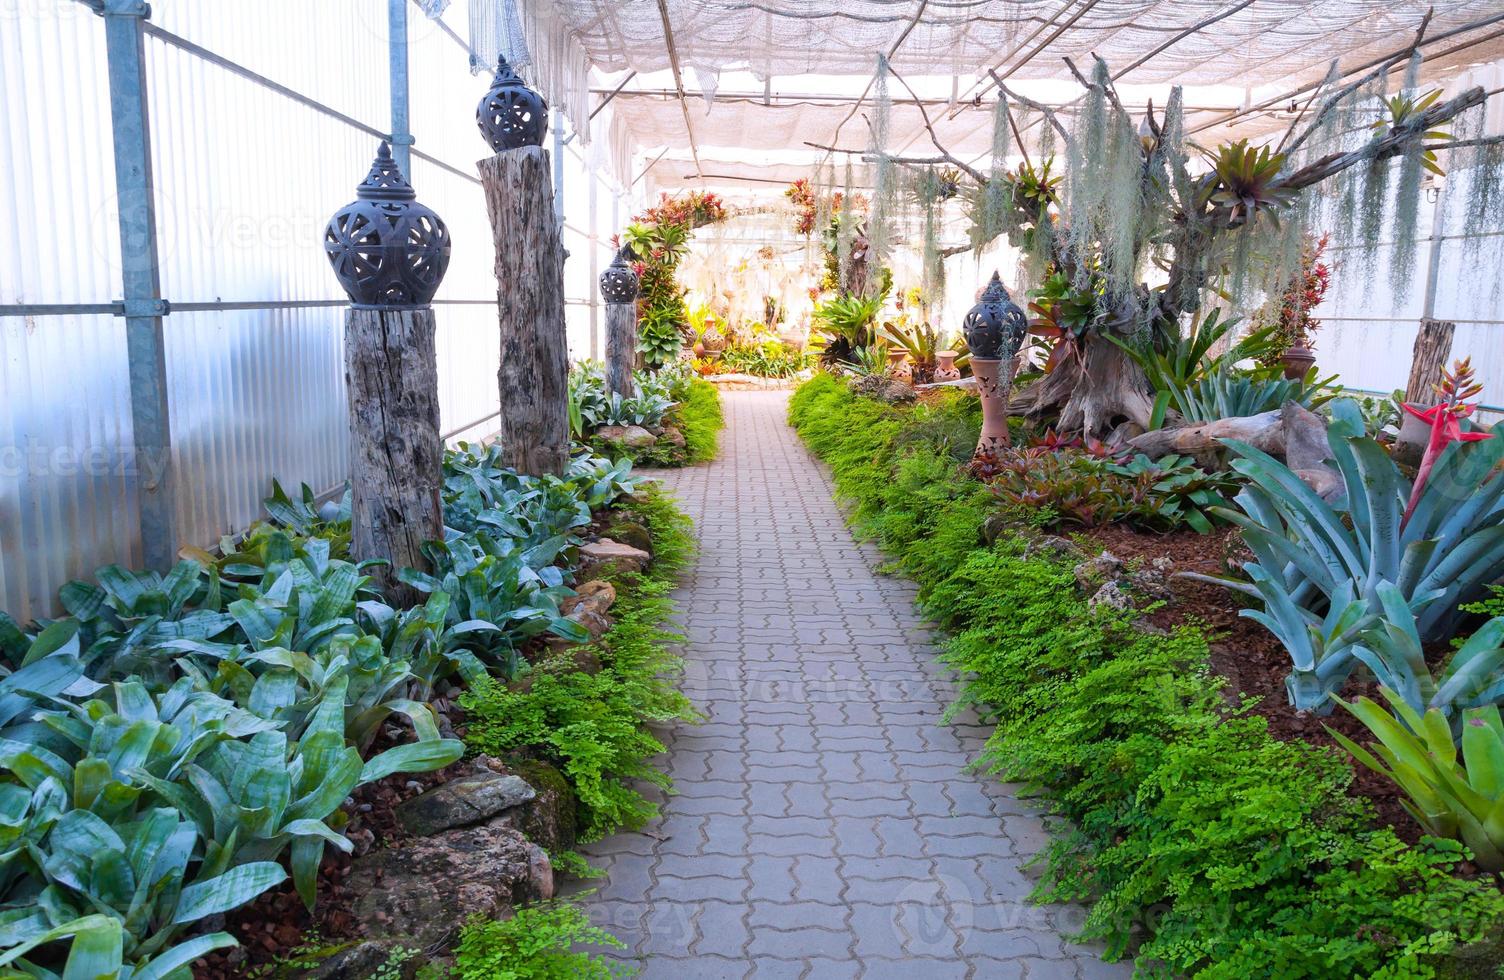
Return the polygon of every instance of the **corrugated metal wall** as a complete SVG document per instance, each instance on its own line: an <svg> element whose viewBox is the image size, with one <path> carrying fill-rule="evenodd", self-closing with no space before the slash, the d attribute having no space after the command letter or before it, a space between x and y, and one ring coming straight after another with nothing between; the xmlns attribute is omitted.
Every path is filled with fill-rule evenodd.
<svg viewBox="0 0 1504 980"><path fill-rule="evenodd" d="M341 294L322 251L322 225L362 179L389 120L387 0L261 0L253 4L157 0L146 45L163 296L175 304L253 304L255 308L171 313L164 321L181 541L207 545L255 520L273 479L329 491L344 482L347 466ZM49 614L57 586L106 562L140 563L123 320L107 314L0 316L0 607L20 619ZM0 229L0 305L109 303L121 295L108 86L102 21L76 0L33 0L0 12L0 194L12 219ZM414 148L443 162L413 157L412 179L421 199L445 218L454 240L452 263L436 303L442 428L454 438L476 438L494 430L497 409L494 250L473 163L488 152L475 130L474 107L489 78L470 75L465 47L409 5L409 52ZM596 351L592 253L599 264L613 225L595 223L596 210L610 220L616 186L574 142L565 151L570 346L576 358ZM247 76L255 73L326 108L314 107ZM446 15L455 34L466 37L463 3Z"/></svg>

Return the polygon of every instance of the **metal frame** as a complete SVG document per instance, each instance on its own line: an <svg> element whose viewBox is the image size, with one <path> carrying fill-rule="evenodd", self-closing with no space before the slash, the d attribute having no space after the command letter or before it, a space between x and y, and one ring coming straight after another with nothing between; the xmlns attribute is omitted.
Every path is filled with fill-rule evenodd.
<svg viewBox="0 0 1504 980"><path fill-rule="evenodd" d="M416 140L410 130L407 0L388 0L388 35L391 119L390 139L394 158L404 177L411 181L411 148Z"/></svg>
<svg viewBox="0 0 1504 980"><path fill-rule="evenodd" d="M101 12L105 25L122 269L123 300L120 306L125 320L140 537L145 567L165 571L176 559L178 536L163 322L167 307L161 294L144 49L144 24L151 11L142 0L106 0Z"/></svg>

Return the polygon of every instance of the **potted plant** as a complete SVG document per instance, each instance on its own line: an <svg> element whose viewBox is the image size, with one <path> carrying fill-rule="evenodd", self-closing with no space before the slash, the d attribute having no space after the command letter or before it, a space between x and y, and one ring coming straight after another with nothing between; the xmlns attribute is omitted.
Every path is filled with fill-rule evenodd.
<svg viewBox="0 0 1504 980"><path fill-rule="evenodd" d="M1329 236L1323 235L1319 239L1308 236L1302 248L1300 268L1287 287L1262 310L1254 326L1274 326L1272 350L1278 351L1277 360L1282 367L1286 378L1297 380L1305 378L1315 362L1314 336L1321 323L1310 314L1320 303L1330 287L1331 267L1323 258L1329 243Z"/></svg>

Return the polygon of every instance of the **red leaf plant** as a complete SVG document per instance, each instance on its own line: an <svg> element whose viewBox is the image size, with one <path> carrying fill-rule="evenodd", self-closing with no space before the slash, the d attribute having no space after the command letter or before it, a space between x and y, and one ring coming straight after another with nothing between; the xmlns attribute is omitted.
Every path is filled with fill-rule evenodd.
<svg viewBox="0 0 1504 980"><path fill-rule="evenodd" d="M1433 388L1440 400L1436 406L1428 409L1402 402L1403 410L1430 426L1430 434L1401 525L1402 529L1407 523L1421 498L1428 478L1436 462L1450 443L1479 441L1493 438L1490 433L1461 431L1460 420L1476 410L1477 403L1469 404L1464 401L1481 393L1484 385L1476 382L1469 358L1454 362L1452 372L1443 371L1442 382Z"/></svg>

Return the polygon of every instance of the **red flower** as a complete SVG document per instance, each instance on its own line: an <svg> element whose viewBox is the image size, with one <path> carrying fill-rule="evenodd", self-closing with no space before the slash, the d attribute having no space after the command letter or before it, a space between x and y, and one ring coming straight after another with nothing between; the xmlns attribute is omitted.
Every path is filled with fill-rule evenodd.
<svg viewBox="0 0 1504 980"><path fill-rule="evenodd" d="M1429 410L1403 402L1402 407L1408 414L1430 425L1430 435L1402 521L1401 528L1408 522L1422 495L1425 484L1435 463L1450 443L1482 441L1493 437L1491 433L1461 431L1460 419L1471 414L1476 407L1461 400L1481 392L1483 386L1474 383L1469 358L1454 363L1453 372L1443 371L1443 381L1435 389L1442 400Z"/></svg>

